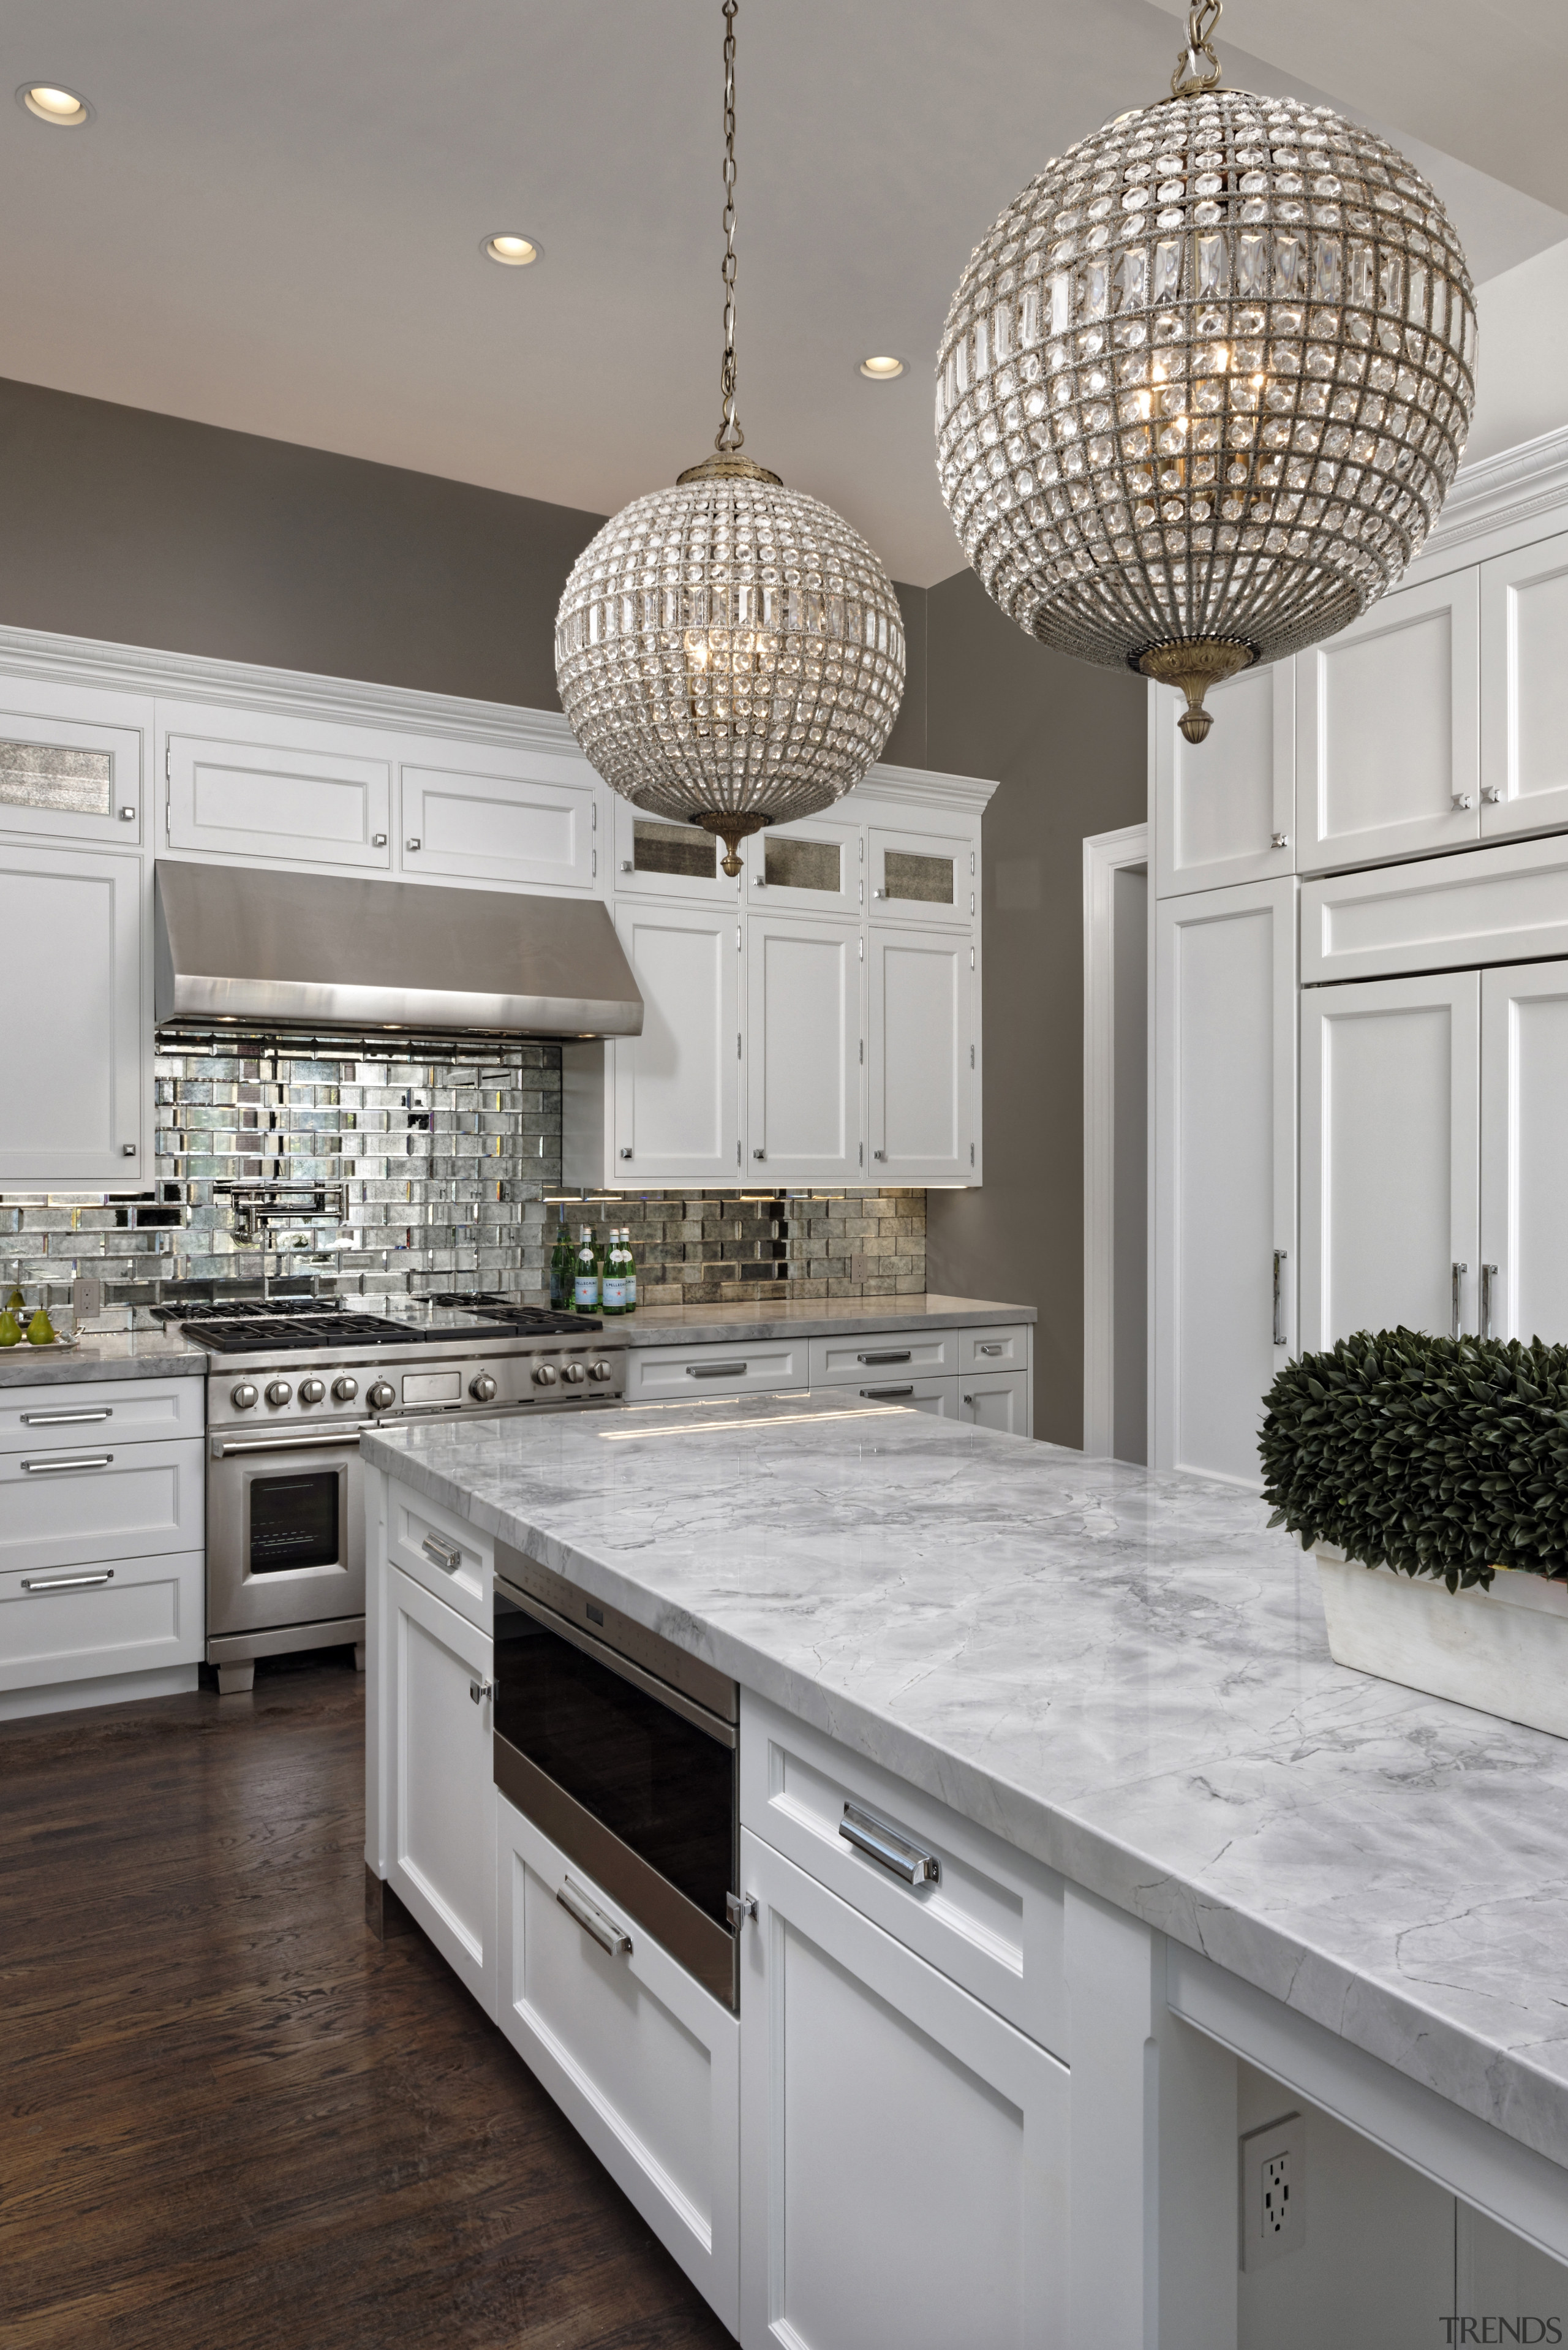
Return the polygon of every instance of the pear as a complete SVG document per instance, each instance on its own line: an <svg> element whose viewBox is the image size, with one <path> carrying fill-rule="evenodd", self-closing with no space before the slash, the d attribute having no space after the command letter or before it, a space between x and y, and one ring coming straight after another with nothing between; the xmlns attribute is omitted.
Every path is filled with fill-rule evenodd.
<svg viewBox="0 0 1568 2350"><path fill-rule="evenodd" d="M0 1347L13 1347L20 1343L23 1335L22 1329L12 1310L8 1306L0 1311Z"/></svg>
<svg viewBox="0 0 1568 2350"><path fill-rule="evenodd" d="M14 1315L20 1318L25 1318L25 1298L21 1288L14 1286L5 1301L5 1311Z"/></svg>
<svg viewBox="0 0 1568 2350"><path fill-rule="evenodd" d="M27 1326L26 1336L29 1344L38 1346L55 1343L57 1336L47 1312L42 1306L35 1312Z"/></svg>

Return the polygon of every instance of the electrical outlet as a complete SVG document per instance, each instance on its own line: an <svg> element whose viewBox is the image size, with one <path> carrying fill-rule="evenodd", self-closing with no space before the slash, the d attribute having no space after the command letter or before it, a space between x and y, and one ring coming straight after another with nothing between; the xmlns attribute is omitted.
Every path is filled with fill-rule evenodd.
<svg viewBox="0 0 1568 2350"><path fill-rule="evenodd" d="M1306 2225L1305 2130L1302 2116L1293 2113L1241 2138L1241 2267L1249 2272L1304 2246Z"/></svg>

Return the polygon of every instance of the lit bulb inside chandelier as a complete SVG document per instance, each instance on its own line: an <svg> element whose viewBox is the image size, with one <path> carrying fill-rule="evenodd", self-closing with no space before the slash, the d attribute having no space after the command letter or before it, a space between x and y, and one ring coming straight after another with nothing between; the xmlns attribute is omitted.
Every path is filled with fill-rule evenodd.
<svg viewBox="0 0 1568 2350"><path fill-rule="evenodd" d="M952 302L940 350L937 404L940 484L968 557L997 605L1048 646L1103 665L1127 665L1185 693L1182 732L1196 743L1210 732L1207 690L1251 665L1287 656L1338 630L1398 580L1434 525L1461 455L1474 407L1474 294L1459 242L1439 202L1409 163L1379 137L1323 108L1223 89L1211 42L1220 0L1199 0L1168 99L1126 114L1047 165L978 245Z"/></svg>
<svg viewBox="0 0 1568 2350"><path fill-rule="evenodd" d="M712 453L680 475L674 486L633 502L601 529L571 570L556 619L556 668L562 705L583 752L613 789L652 816L701 827L723 839L725 874L740 873L740 841L766 826L817 813L854 787L881 752L901 702L906 659L901 618L893 586L874 551L832 510L746 456L735 404L734 22L739 0L722 0L725 32L722 419Z"/></svg>

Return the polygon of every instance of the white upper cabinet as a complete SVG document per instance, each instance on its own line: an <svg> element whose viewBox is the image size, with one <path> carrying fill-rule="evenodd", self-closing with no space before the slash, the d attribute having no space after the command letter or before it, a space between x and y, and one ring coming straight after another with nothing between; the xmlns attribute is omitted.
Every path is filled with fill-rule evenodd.
<svg viewBox="0 0 1568 2350"><path fill-rule="evenodd" d="M689 903L739 904L742 894L742 876L728 877L722 871L722 845L714 835L692 825L650 816L618 794L611 795L614 834L611 879L617 896L677 899Z"/></svg>
<svg viewBox="0 0 1568 2350"><path fill-rule="evenodd" d="M0 685L0 832L136 848L143 837L144 759L153 733L154 706L152 700L17 679Z"/></svg>
<svg viewBox="0 0 1568 2350"><path fill-rule="evenodd" d="M1154 1463L1257 1486L1262 1480L1256 1444L1262 1397L1294 1341L1296 1038L1295 896L1298 884L1288 879L1162 900L1157 910L1155 1281L1153 1330Z"/></svg>
<svg viewBox="0 0 1568 2350"><path fill-rule="evenodd" d="M790 1187L836 1186L864 1181L862 1102L863 966L859 924L760 912L753 906L747 926L746 1168L769 1184Z"/></svg>
<svg viewBox="0 0 1568 2350"><path fill-rule="evenodd" d="M1471 568L1388 596L1346 629L1297 658L1298 868L1306 870L1421 855L1480 839L1480 600L1477 571Z"/></svg>
<svg viewBox="0 0 1568 2350"><path fill-rule="evenodd" d="M1191 745L1180 733L1178 720L1186 704L1179 692L1155 688L1155 767L1158 894L1162 896L1279 878L1295 869L1295 671L1289 660L1246 672L1210 691L1207 701L1215 723L1205 743Z"/></svg>
<svg viewBox="0 0 1568 2350"><path fill-rule="evenodd" d="M1301 1345L1303 1351L1324 1349L1351 1333L1405 1326L1439 1335L1477 1328L1479 1263L1480 973L1469 972L1307 989L1302 996Z"/></svg>
<svg viewBox="0 0 1568 2350"><path fill-rule="evenodd" d="M1483 837L1568 824L1568 535L1489 561L1480 568L1481 693L1481 827Z"/></svg>
<svg viewBox="0 0 1568 2350"><path fill-rule="evenodd" d="M151 1035L146 953L148 889L140 856L24 842L0 843L0 1183L30 1188L75 1185L139 1189L151 1180Z"/></svg>
<svg viewBox="0 0 1568 2350"><path fill-rule="evenodd" d="M873 921L866 936L869 986L867 1176L896 1185L965 1185L979 1179L974 1123L973 950L967 934L927 933Z"/></svg>
<svg viewBox="0 0 1568 2350"><path fill-rule="evenodd" d="M767 914L793 910L815 916L836 912L858 916L864 909L866 895L866 832L864 827L825 816L802 819L752 836L745 844L746 895L753 909Z"/></svg>
<svg viewBox="0 0 1568 2350"><path fill-rule="evenodd" d="M969 926L974 918L978 891L975 843L967 833L946 834L934 826L930 830L894 830L873 827L868 835L869 911L875 920L922 925Z"/></svg>
<svg viewBox="0 0 1568 2350"><path fill-rule="evenodd" d="M432 757L400 764L400 865L404 877L521 885L542 890L590 891L597 885L597 781L585 761L537 752L517 753L479 744L467 746L431 745Z"/></svg>
<svg viewBox="0 0 1568 2350"><path fill-rule="evenodd" d="M360 731L251 712L192 706L164 711L168 842L173 849L260 861L389 872L391 868L393 757L365 751Z"/></svg>
<svg viewBox="0 0 1568 2350"><path fill-rule="evenodd" d="M618 1039L614 1046L614 1161L606 1173L636 1187L733 1186L741 1178L741 929L735 911L700 906L622 902L616 927L645 1001L644 1028L637 1038Z"/></svg>
<svg viewBox="0 0 1568 2350"><path fill-rule="evenodd" d="M1473 1326L1488 1336L1568 1342L1568 1218L1563 1211L1563 1174L1568 1163L1568 961L1485 971L1481 975L1481 1280Z"/></svg>

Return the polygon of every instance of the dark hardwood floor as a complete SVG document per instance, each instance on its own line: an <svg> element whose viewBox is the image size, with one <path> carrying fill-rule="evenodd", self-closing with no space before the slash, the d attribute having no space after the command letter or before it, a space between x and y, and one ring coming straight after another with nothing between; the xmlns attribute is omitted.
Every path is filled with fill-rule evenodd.
<svg viewBox="0 0 1568 2350"><path fill-rule="evenodd" d="M426 2344L472 2350L721 2350L732 2340L507 2045L417 1930L378 1943L363 1924L363 1680L345 1663L282 1661L258 1669L254 1698L190 1697L0 1725L0 2337L5 2350L313 2350Z"/></svg>

